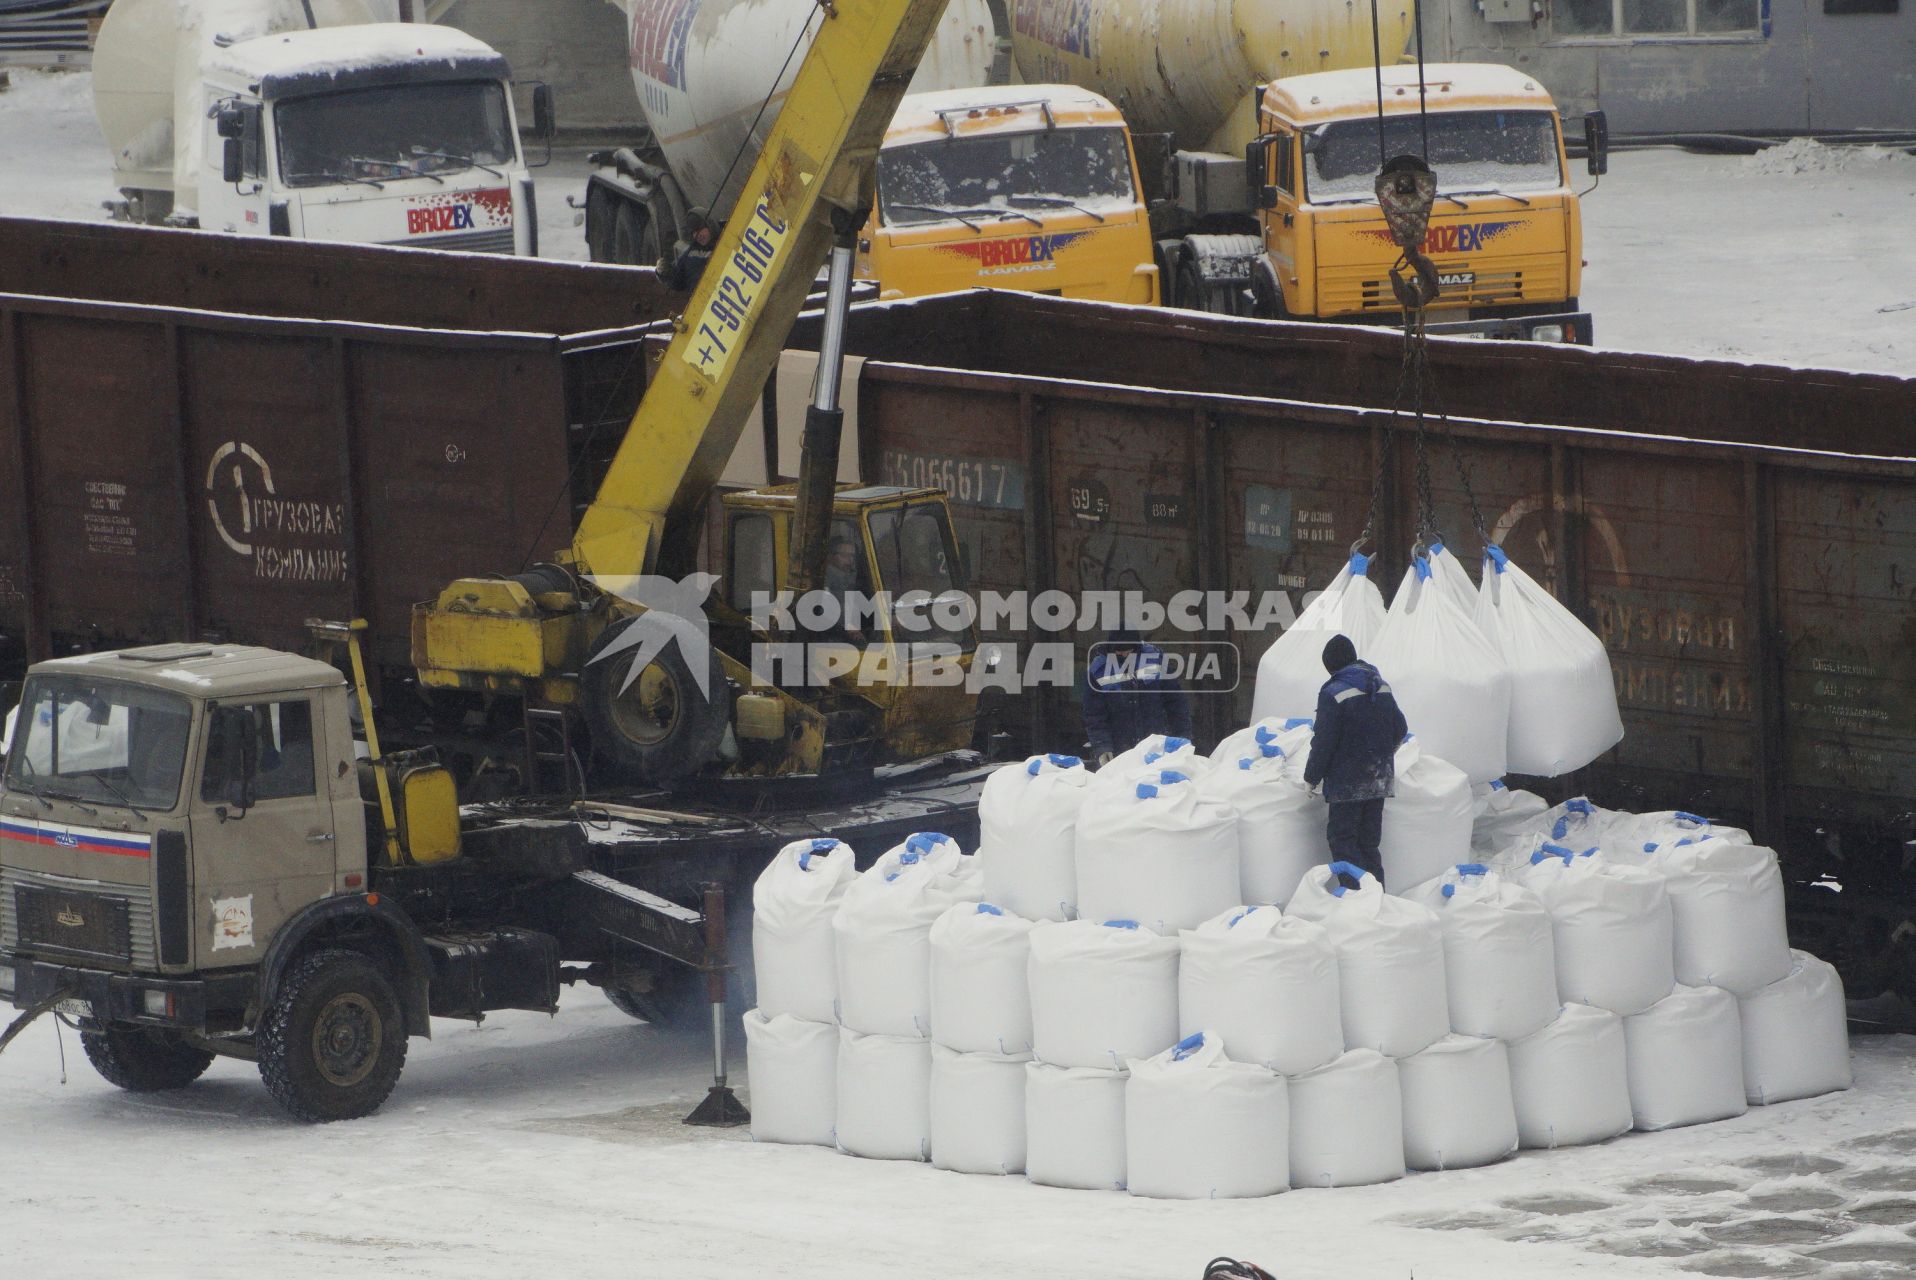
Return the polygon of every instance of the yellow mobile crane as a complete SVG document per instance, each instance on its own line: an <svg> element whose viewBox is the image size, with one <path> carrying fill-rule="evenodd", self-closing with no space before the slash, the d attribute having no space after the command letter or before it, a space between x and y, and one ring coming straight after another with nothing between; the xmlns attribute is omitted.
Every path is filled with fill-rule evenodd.
<svg viewBox="0 0 1916 1280"><path fill-rule="evenodd" d="M557 562L517 574L460 579L414 611L412 657L424 686L525 699L530 740L533 717L583 718L595 753L620 781L670 785L705 771L759 777L832 774L925 757L969 743L974 702L961 685L927 683L932 665L969 667L975 631L933 626L928 603L963 586L945 496L937 490L868 487L837 491L838 390L857 225L872 205L875 159L887 125L931 37L946 0L819 0L816 37L598 491ZM813 400L806 417L799 483L725 497L724 592L702 602L704 580L691 578L710 496L817 273L829 253L828 309ZM752 672L751 645L774 639L823 640L819 634L775 637L746 612L759 593L829 586L836 592L859 591L885 602L879 617L839 628L830 678L769 680ZM944 642L933 658L911 640Z"/></svg>

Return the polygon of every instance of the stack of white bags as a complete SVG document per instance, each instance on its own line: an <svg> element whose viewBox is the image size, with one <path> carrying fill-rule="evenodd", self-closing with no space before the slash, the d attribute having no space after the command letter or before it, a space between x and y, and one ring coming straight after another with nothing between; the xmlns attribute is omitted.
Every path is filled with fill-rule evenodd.
<svg viewBox="0 0 1916 1280"><path fill-rule="evenodd" d="M1685 813L1622 814L1577 799L1556 807L1498 780L1504 765L1534 774L1578 768L1617 740L1607 663L1599 690L1577 622L1493 548L1482 593L1441 546L1411 572L1387 616L1360 556L1266 657L1258 682L1261 719L1204 757L1186 739L1151 737L1094 774L1073 756L1043 755L996 770L983 791L978 856L933 833L915 835L857 873L850 848L827 839L785 847L756 883L754 945L760 1007L745 1016L754 1137L1061 1186L1175 1198L1261 1196L1294 1187L1359 1185L1499 1161L1519 1149L1577 1146L1849 1087L1843 990L1830 965L1787 947L1777 858L1742 833ZM1338 630L1383 664L1411 723L1382 822L1385 887L1353 866L1329 863L1324 802L1303 783L1323 640ZM1420 668L1412 651L1470 657L1464 667Z"/></svg>

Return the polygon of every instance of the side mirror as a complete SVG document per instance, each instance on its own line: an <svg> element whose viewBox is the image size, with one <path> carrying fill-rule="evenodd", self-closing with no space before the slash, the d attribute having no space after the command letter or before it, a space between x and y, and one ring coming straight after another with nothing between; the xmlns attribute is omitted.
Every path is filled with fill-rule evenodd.
<svg viewBox="0 0 1916 1280"><path fill-rule="evenodd" d="M1608 161L1608 130L1606 113L1600 109L1586 114L1584 118L1584 136L1587 169L1590 175L1600 177L1607 173Z"/></svg>
<svg viewBox="0 0 1916 1280"><path fill-rule="evenodd" d="M1250 191L1257 192L1269 182L1268 164L1269 148L1269 138L1261 137L1247 145L1245 154L1247 187Z"/></svg>
<svg viewBox="0 0 1916 1280"><path fill-rule="evenodd" d="M550 141L556 133L556 118L554 110L553 94L549 84L541 83L534 86L532 100L534 134L542 140Z"/></svg>
<svg viewBox="0 0 1916 1280"><path fill-rule="evenodd" d="M217 735L221 746L220 770L222 783L220 793L236 817L242 815L254 805L259 742L257 722L249 708L220 707L215 709Z"/></svg>
<svg viewBox="0 0 1916 1280"><path fill-rule="evenodd" d="M243 137L244 127L244 111L237 103L229 101L217 107L215 113L216 131L218 136L224 139L237 139Z"/></svg>
<svg viewBox="0 0 1916 1280"><path fill-rule="evenodd" d="M236 137L227 137L223 143L222 156L222 175L224 183L236 185L243 179L243 143Z"/></svg>

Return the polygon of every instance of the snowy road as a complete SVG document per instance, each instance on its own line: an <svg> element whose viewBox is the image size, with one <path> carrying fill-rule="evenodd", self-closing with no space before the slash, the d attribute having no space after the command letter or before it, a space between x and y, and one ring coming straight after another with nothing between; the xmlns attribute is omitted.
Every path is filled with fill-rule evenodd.
<svg viewBox="0 0 1916 1280"><path fill-rule="evenodd" d="M414 1276L703 1277L1082 1277L1190 1280L1218 1253L1256 1258L1284 1280L1416 1280L1678 1280L1683 1275L1903 1280L1916 1272L1916 1036L1879 1036L1857 1041L1855 1091L1763 1109L1718 1125L1620 1139L1596 1148L1527 1154L1493 1169L1421 1175L1384 1187L1299 1191L1257 1202L1155 1202L843 1157L820 1149L752 1145L737 1131L688 1130L676 1122L704 1090L702 1045L665 1039L617 1014L593 992L574 992L555 1021L524 1013L495 1016L481 1028L439 1020L434 1042L415 1041L397 1093L369 1120L310 1129L282 1119L247 1064L221 1060L196 1087L172 1095L123 1095L91 1073L70 1030L64 1034L69 1082L62 1087L55 1029L43 1020L0 1060L0 1164L10 1176L0 1207L0 1277L192 1279Z"/></svg>
<svg viewBox="0 0 1916 1280"><path fill-rule="evenodd" d="M1916 157L1879 150L1836 151L1800 143L1755 157L1698 156L1668 149L1614 155L1611 173L1584 202L1587 266L1583 296L1603 345L1620 349L1867 370L1916 376L1916 247L1905 230L1916 217ZM0 95L0 214L85 219L101 218L100 203L114 196L109 156L93 119L87 74L16 73L16 88ZM566 197L582 197L586 166L577 148L558 151L551 166L537 171L542 252L551 257L585 259L584 237Z"/></svg>

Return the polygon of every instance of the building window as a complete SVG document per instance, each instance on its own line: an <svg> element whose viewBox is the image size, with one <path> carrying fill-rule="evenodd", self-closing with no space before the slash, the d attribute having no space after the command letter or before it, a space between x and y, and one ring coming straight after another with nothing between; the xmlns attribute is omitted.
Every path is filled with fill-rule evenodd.
<svg viewBox="0 0 1916 1280"><path fill-rule="evenodd" d="M1757 34L1762 28L1762 0L1552 0L1552 27L1558 37L1645 38Z"/></svg>

